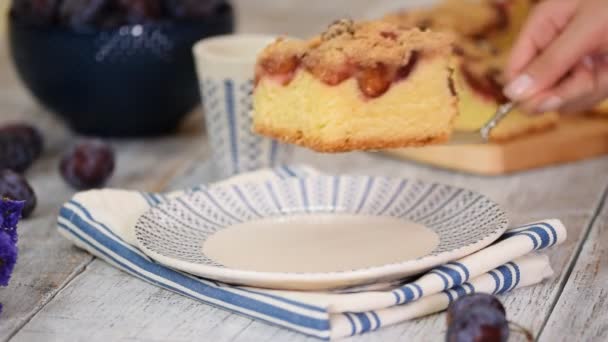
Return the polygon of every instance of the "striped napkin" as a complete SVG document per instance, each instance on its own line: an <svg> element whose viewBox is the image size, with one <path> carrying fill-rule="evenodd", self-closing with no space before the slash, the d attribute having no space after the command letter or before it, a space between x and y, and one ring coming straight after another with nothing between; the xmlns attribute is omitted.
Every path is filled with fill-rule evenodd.
<svg viewBox="0 0 608 342"><path fill-rule="evenodd" d="M500 294L514 289L538 283L553 274L548 258L535 252L562 243L566 237L566 230L559 220L548 220L529 224L509 230L494 244L469 256L436 268L414 280L367 286L332 292L306 292L269 290L234 286L196 277L169 268L155 262L138 249L134 229L137 219L151 207L185 193L181 191L165 194L157 194L105 189L79 193L61 208L58 223L58 231L74 244L120 269L150 283L206 303L321 339L335 339L373 331L382 327L442 311L455 299L468 293L479 292ZM304 177L318 172L305 167L283 167L276 169L259 171L235 177L223 182L233 184L270 179L274 177ZM198 191L199 187L185 191Z"/></svg>

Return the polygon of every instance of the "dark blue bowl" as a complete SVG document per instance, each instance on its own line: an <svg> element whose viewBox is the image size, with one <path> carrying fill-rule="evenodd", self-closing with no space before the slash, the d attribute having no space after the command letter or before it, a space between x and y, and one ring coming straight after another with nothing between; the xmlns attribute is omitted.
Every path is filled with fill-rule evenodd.
<svg viewBox="0 0 608 342"><path fill-rule="evenodd" d="M118 29L81 32L62 27L34 27L20 23L18 19L11 16L9 23L9 38L12 55L17 71L26 86L41 104L65 119L76 132L87 135L120 137L158 135L173 131L184 117L200 103L199 89L191 47L202 38L217 35L231 33L234 27L233 11L227 5L219 13L199 21L177 21L149 24L124 26Z"/></svg>

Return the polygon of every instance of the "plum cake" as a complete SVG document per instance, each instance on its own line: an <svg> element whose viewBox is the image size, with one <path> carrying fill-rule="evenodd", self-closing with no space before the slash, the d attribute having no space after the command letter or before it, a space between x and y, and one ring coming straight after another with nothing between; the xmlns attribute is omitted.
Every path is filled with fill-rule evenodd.
<svg viewBox="0 0 608 342"><path fill-rule="evenodd" d="M458 110L458 102L451 77L452 37L448 34L424 31L417 28L405 29L387 21L353 22L345 19L332 24L322 35L309 40L280 38L265 49L258 57L253 98L254 106L253 121L254 131L263 135L323 152L343 152L355 150L372 150L424 145L443 142L449 139Z"/></svg>

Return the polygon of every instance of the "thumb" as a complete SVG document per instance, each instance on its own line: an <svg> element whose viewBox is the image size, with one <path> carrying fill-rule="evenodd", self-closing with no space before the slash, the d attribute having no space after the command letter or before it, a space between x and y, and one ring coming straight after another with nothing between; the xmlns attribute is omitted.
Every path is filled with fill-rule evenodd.
<svg viewBox="0 0 608 342"><path fill-rule="evenodd" d="M601 41L603 41L602 32L603 23L589 23L589 17L583 13L580 12L566 25L561 33L557 33L556 37L543 49L537 57L532 58L531 62L505 87L505 95L515 101L522 101L552 86L560 80L586 56L593 53L599 46Z"/></svg>

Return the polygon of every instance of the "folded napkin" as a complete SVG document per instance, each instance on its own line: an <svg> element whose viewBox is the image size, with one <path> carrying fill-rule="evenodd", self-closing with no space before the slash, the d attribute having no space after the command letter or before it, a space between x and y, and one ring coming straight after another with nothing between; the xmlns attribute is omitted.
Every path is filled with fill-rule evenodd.
<svg viewBox="0 0 608 342"><path fill-rule="evenodd" d="M455 299L468 293L479 292L499 294L518 288L538 283L553 274L547 257L534 252L562 243L566 237L566 230L559 220L546 220L508 230L497 242L471 255L435 268L415 280L373 285L332 292L307 292L271 290L234 286L196 277L164 266L154 261L138 249L134 231L135 223L141 215L154 206L189 191L198 191L198 188L164 194L145 193L121 190L97 190L80 193L62 207L58 220L58 231L74 244L120 269L148 282L194 299L311 336L323 339L331 339L365 333L396 323L442 311ZM282 167L271 170L264 170L235 177L222 183L242 184L252 180L259 181L273 178L302 177L318 172L307 167Z"/></svg>

